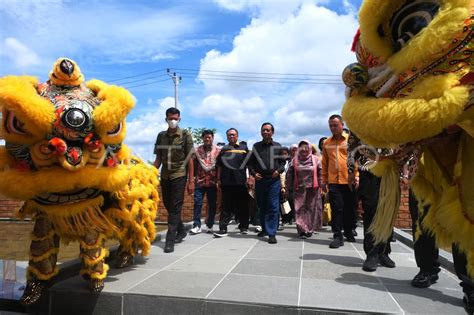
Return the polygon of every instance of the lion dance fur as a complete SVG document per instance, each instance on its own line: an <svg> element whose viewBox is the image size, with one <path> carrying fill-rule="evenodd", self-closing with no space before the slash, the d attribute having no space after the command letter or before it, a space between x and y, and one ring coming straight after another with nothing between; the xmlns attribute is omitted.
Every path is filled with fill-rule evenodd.
<svg viewBox="0 0 474 315"><path fill-rule="evenodd" d="M124 267L133 263L133 257L139 253L147 255L155 235L154 221L159 200L157 170L133 156L123 141L125 136L125 118L134 105L134 97L126 90L117 86L112 86L96 79L86 82L76 62L66 58L59 58L55 64L47 82L40 84L36 78L28 76L8 76L0 79L1 134L6 144L0 147L0 193L8 197L26 201L18 213L21 217L30 216L34 221L34 229L31 235L30 258L27 273L27 286L21 301L25 304L33 304L39 299L49 280L58 273L57 258L60 240L67 242L78 241L80 245L81 275L88 280L91 291L100 292L104 286L103 281L107 274L108 266L105 262L108 252L104 244L108 238L118 239L120 243L117 266Z"/></svg>
<svg viewBox="0 0 474 315"><path fill-rule="evenodd" d="M379 163L373 172L382 177L381 200L373 229L380 241L388 238L399 203L394 201L398 185L400 160L412 154L418 163L410 184L419 202L419 211L423 213L423 206L430 205L423 222L424 228L434 235L439 246L446 247L456 244L467 256L469 277L474 278L474 115L473 86L474 78L471 67L472 43L472 19L474 0L435 0L417 1L395 0L388 1L364 0L360 12L360 37L355 40L354 47L358 60L368 71L368 78L364 87L347 87L347 100L343 108L343 116L349 127L366 143L378 147L392 148L396 151L406 153ZM417 23L413 23L415 15L419 17Z"/></svg>

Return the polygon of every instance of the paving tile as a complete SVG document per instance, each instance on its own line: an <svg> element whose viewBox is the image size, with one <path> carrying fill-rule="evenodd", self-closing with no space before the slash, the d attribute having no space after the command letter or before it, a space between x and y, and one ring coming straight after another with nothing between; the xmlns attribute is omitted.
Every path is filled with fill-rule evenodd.
<svg viewBox="0 0 474 315"><path fill-rule="evenodd" d="M226 246L222 244L218 244L214 243L213 246L206 246L197 251L190 256L212 257L223 258L221 257L232 258L237 258L241 257L246 254L250 247L235 246L231 245Z"/></svg>
<svg viewBox="0 0 474 315"><path fill-rule="evenodd" d="M159 270L173 263L184 256L177 255L169 255L161 252L159 253L153 253L145 258L140 256L135 258L135 263L134 268L139 269L150 269Z"/></svg>
<svg viewBox="0 0 474 315"><path fill-rule="evenodd" d="M272 244L271 247L274 248L286 248L297 249L301 249L303 245L303 241L301 239L295 238L280 237L279 235L276 236L278 243L276 244ZM268 239L264 237L260 243L259 241L255 247L256 248L268 248L269 244L267 243Z"/></svg>
<svg viewBox="0 0 474 315"><path fill-rule="evenodd" d="M376 276L372 274L367 273L362 270L360 264L351 264L349 263L345 265L339 264L330 264L322 262L308 261L304 261L303 268L302 277L309 279L338 280L342 282L357 282L380 283Z"/></svg>
<svg viewBox="0 0 474 315"><path fill-rule="evenodd" d="M301 288L300 306L305 307L315 307L327 309L342 310L350 310L364 312L397 313L402 313L402 311L390 296L383 285L371 283L364 283L364 285L353 283L339 283L334 281L307 279L302 279Z"/></svg>
<svg viewBox="0 0 474 315"><path fill-rule="evenodd" d="M319 262L324 262L333 264L349 266L358 265L362 265L363 261L358 254L354 251L341 251L337 249L331 250L324 250L316 251L309 249L305 248L305 252L303 256L304 260Z"/></svg>
<svg viewBox="0 0 474 315"><path fill-rule="evenodd" d="M273 247L269 244L267 245L270 247L262 247L254 248L244 257L247 258L257 259L274 260L284 260L299 261L301 258L301 249L285 248L281 248Z"/></svg>
<svg viewBox="0 0 474 315"><path fill-rule="evenodd" d="M171 271L180 271L200 273L218 273L225 274L229 272L235 266L239 259L240 258L235 257L225 258L209 257L189 256L180 260L166 268L166 270Z"/></svg>
<svg viewBox="0 0 474 315"><path fill-rule="evenodd" d="M415 259L414 254L413 252L409 253L392 253L390 254L390 258L395 262L397 266L402 267L417 267Z"/></svg>
<svg viewBox="0 0 474 315"><path fill-rule="evenodd" d="M171 297L147 295L129 294L124 297L123 314L127 315L150 314L167 315L171 314L175 315L204 314L203 310L205 301L201 299L189 299L177 297Z"/></svg>
<svg viewBox="0 0 474 315"><path fill-rule="evenodd" d="M266 305L250 304L242 304L232 303L220 301L215 301L207 300L205 304L205 309L204 313L207 315L219 315L223 314L230 315L247 315L251 314L266 315L299 315L298 309L295 307L287 307Z"/></svg>
<svg viewBox="0 0 474 315"><path fill-rule="evenodd" d="M452 315L457 314L465 314L464 308L462 306L462 291L460 288L456 290L442 289L433 286L429 288L421 289L412 287L409 285L404 286L392 285L387 285L386 287L401 307L409 314L448 314Z"/></svg>
<svg viewBox="0 0 474 315"><path fill-rule="evenodd" d="M232 274L240 274L255 275L287 277L295 277L299 278L300 272L300 268L301 262L297 261L264 261L257 259L244 259L232 270Z"/></svg>
<svg viewBox="0 0 474 315"><path fill-rule="evenodd" d="M212 300L218 300L237 301L253 303L296 306L298 299L298 293L299 279L295 278L269 277L263 276L259 277L248 275L231 275L227 276L208 298Z"/></svg>
<svg viewBox="0 0 474 315"><path fill-rule="evenodd" d="M125 293L148 295L157 295L183 297L204 298L217 284L223 278L224 274L212 273L181 272L171 271L162 271L136 286L127 291Z"/></svg>
<svg viewBox="0 0 474 315"><path fill-rule="evenodd" d="M134 267L127 270L121 269L111 269L108 274L107 278L105 280L105 286L103 292L111 292L122 293L126 291L139 283L144 280L157 273L159 270L143 269L133 269Z"/></svg>
<svg viewBox="0 0 474 315"><path fill-rule="evenodd" d="M383 284L388 285L394 285L411 286L410 282L413 278L420 270L416 267L401 267L397 266L396 268L389 268L379 267L375 273L379 278ZM439 279L436 284L433 285L433 288L449 288L453 290L457 290L460 289L459 285L459 281L446 271L444 270L439 273Z"/></svg>

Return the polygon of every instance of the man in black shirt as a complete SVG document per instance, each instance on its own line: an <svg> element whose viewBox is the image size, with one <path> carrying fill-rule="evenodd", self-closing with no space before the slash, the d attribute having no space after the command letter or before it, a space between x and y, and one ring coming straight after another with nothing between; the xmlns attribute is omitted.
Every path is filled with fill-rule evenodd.
<svg viewBox="0 0 474 315"><path fill-rule="evenodd" d="M231 128L226 132L229 143L221 149L220 153L217 158L218 171L217 175L218 179L218 185L220 185L222 190L222 202L223 204L219 224L219 231L213 234L217 237L227 236L227 228L233 212L234 212L239 222L239 229L242 234L248 234L249 218L248 198L247 189L246 159L249 151L245 142L238 142L238 132L236 128Z"/></svg>
<svg viewBox="0 0 474 315"><path fill-rule="evenodd" d="M263 229L259 236L269 235L269 244L275 244L277 241L275 236L278 228L280 203L279 201L281 189L280 174L284 171L285 161L282 154L282 146L277 142L273 141L272 137L274 133L274 126L267 122L262 124L261 129L261 133L263 140L254 144L251 157L249 161L249 170L251 177L250 183L255 179L255 187L257 199L257 203L260 211L260 218Z"/></svg>

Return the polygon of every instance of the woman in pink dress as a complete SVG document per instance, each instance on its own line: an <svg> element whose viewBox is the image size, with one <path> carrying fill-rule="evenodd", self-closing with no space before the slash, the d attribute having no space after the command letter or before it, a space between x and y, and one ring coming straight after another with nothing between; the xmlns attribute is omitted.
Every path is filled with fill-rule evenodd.
<svg viewBox="0 0 474 315"><path fill-rule="evenodd" d="M316 155L312 154L311 143L306 140L302 140L298 145L298 153L293 159L286 175L287 187L294 187L295 218L296 220L297 231L300 238L304 238L311 237L317 226L321 225L321 218L318 214L322 212L322 207L320 187L321 171L321 159Z"/></svg>

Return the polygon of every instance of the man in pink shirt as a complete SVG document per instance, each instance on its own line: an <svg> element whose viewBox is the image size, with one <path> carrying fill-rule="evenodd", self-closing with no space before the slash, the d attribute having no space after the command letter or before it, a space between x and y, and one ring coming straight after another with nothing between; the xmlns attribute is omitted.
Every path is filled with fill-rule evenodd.
<svg viewBox="0 0 474 315"><path fill-rule="evenodd" d="M213 144L214 134L212 130L204 130L202 133L203 144L198 147L195 151L195 163L196 169L194 199L194 222L193 227L190 231L191 234L197 234L201 233L201 212L203 204L204 195L207 195L208 211L208 215L206 223L208 234L213 232L212 228L215 220L217 196L217 172L216 163L217 157L220 151L218 147Z"/></svg>

